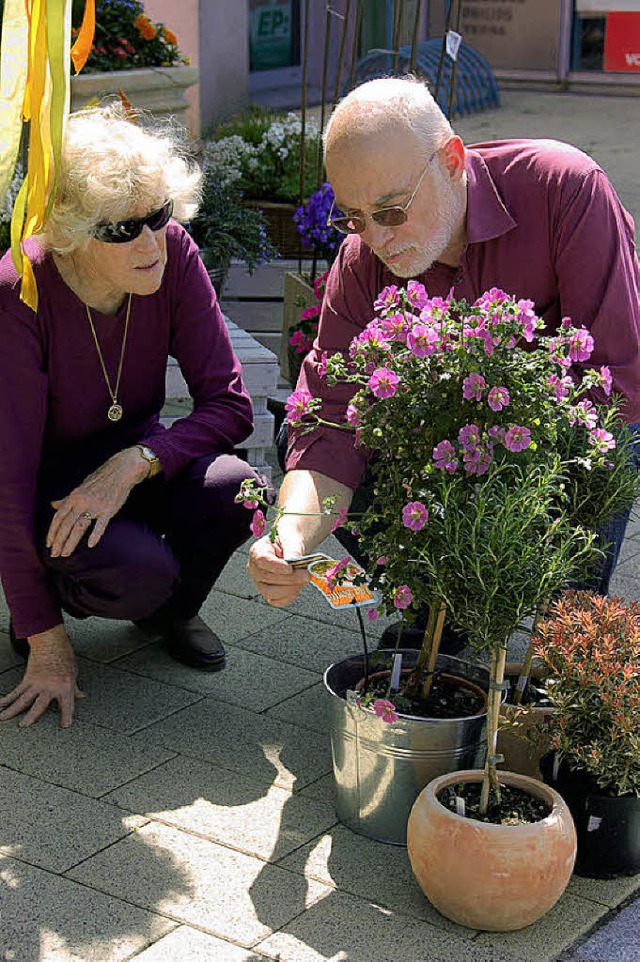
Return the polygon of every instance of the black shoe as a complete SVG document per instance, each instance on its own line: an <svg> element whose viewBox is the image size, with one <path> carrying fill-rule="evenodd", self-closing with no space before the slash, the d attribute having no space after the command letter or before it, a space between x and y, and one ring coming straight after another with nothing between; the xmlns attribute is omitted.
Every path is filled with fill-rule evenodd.
<svg viewBox="0 0 640 962"><path fill-rule="evenodd" d="M27 639L23 638L17 638L12 621L9 622L9 636L10 642L15 652L21 657L26 660L28 660L30 649Z"/></svg>
<svg viewBox="0 0 640 962"><path fill-rule="evenodd" d="M214 672L225 667L226 653L221 641L199 616L188 619L183 619L161 610L146 618L133 623L149 637L160 638L166 643L170 657L190 667L205 671Z"/></svg>
<svg viewBox="0 0 640 962"><path fill-rule="evenodd" d="M405 624L398 622L387 627L383 633L377 646L378 649L392 649L396 647L401 628L402 626L402 634L399 647L410 649L420 649L424 638L425 625L416 624ZM445 625L443 631L439 651L442 654L455 657L461 655L467 644L467 636L457 634Z"/></svg>

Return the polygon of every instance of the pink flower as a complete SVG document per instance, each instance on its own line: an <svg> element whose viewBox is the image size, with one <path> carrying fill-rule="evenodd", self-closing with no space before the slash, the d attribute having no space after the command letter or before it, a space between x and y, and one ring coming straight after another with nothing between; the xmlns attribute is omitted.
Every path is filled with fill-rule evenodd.
<svg viewBox="0 0 640 962"><path fill-rule="evenodd" d="M300 315L300 319L303 320L311 319L319 316L321 308L319 304L316 304L302 310Z"/></svg>
<svg viewBox="0 0 640 962"><path fill-rule="evenodd" d="M384 311L392 309L398 306L399 302L398 295L398 288L395 284L384 288L374 302L374 309L380 311Z"/></svg>
<svg viewBox="0 0 640 962"><path fill-rule="evenodd" d="M370 607L367 612L368 619L372 622L377 621L380 616L379 611L375 608Z"/></svg>
<svg viewBox="0 0 640 962"><path fill-rule="evenodd" d="M410 280L407 285L406 292L408 302L414 307L418 309L421 309L425 307L428 301L428 296L424 285L414 280Z"/></svg>
<svg viewBox="0 0 640 962"><path fill-rule="evenodd" d="M472 400L481 401L482 397L482 393L486 386L485 378L481 374L474 373L465 378L463 382L463 395L466 400Z"/></svg>
<svg viewBox="0 0 640 962"><path fill-rule="evenodd" d="M597 428L598 418L597 412L592 402L585 398L574 407L570 409L569 423L573 426L577 423L591 429Z"/></svg>
<svg viewBox="0 0 640 962"><path fill-rule="evenodd" d="M404 526L414 531L420 531L426 524L429 517L429 513L425 505L419 501L415 501L406 504L403 509L402 514L403 522Z"/></svg>
<svg viewBox="0 0 640 962"><path fill-rule="evenodd" d="M594 342L592 337L586 328L582 328L569 337L569 357L572 362L583 362L589 359L594 347Z"/></svg>
<svg viewBox="0 0 640 962"><path fill-rule="evenodd" d="M377 368L369 379L368 384L374 395L379 398L388 398L396 394L399 377L391 370L387 368Z"/></svg>
<svg viewBox="0 0 640 962"><path fill-rule="evenodd" d="M443 469L451 474L456 471L458 464L454 447L449 440L442 440L433 450L433 457L438 468Z"/></svg>
<svg viewBox="0 0 640 962"><path fill-rule="evenodd" d="M601 366L599 371L601 378L601 384L605 394L608 396L611 394L612 388L612 377L611 372L608 366Z"/></svg>
<svg viewBox="0 0 640 962"><path fill-rule="evenodd" d="M309 407L313 399L312 395L305 389L297 389L288 398L285 405L285 409L287 413L287 420L290 422L296 422L305 416L309 411Z"/></svg>
<svg viewBox="0 0 640 962"><path fill-rule="evenodd" d="M419 358L423 358L435 353L438 345L439 335L437 327L433 325L417 324L407 333L407 345L413 354Z"/></svg>
<svg viewBox="0 0 640 962"><path fill-rule="evenodd" d="M385 336L394 341L403 341L406 339L407 331L409 327L409 323L406 316L401 313L396 313L386 317L381 322L381 326Z"/></svg>
<svg viewBox="0 0 640 962"><path fill-rule="evenodd" d="M409 607L413 600L413 596L411 591L407 585L404 584L397 587L394 593L393 602L394 606L398 609L403 610Z"/></svg>
<svg viewBox="0 0 640 962"><path fill-rule="evenodd" d="M255 538L261 537L266 529L266 520L263 512L259 509L255 511L250 525L250 529Z"/></svg>
<svg viewBox="0 0 640 962"><path fill-rule="evenodd" d="M337 517L334 522L332 528L332 532L336 531L344 522L347 516L347 508L343 506L340 510Z"/></svg>
<svg viewBox="0 0 640 962"><path fill-rule="evenodd" d="M593 445L598 453L603 453L616 447L616 443L612 434L601 428L591 431L589 438L590 443Z"/></svg>
<svg viewBox="0 0 640 962"><path fill-rule="evenodd" d="M519 310L518 319L523 326L522 334L525 340L530 343L534 340L534 333L536 329L541 323L535 314L534 309L534 302L530 300L520 300L516 303Z"/></svg>
<svg viewBox="0 0 640 962"><path fill-rule="evenodd" d="M314 295L318 301L322 300L326 288L326 284L329 272L327 271L318 277L317 277L313 284Z"/></svg>
<svg viewBox="0 0 640 962"><path fill-rule="evenodd" d="M360 424L360 412L357 407L352 404L349 404L346 411L346 420L351 426L356 427Z"/></svg>
<svg viewBox="0 0 640 962"><path fill-rule="evenodd" d="M387 563L387 559L385 556L381 556L377 559L376 564L379 566L385 566Z"/></svg>
<svg viewBox="0 0 640 962"><path fill-rule="evenodd" d="M548 383L554 392L555 398L557 402L561 401L568 396L568 395L573 383L571 377L568 375L561 377L553 373L548 379Z"/></svg>
<svg viewBox="0 0 640 962"><path fill-rule="evenodd" d="M347 555L342 558L326 571L325 576L328 585L331 591L335 588L337 576L349 563L351 561L350 556Z"/></svg>
<svg viewBox="0 0 640 962"><path fill-rule="evenodd" d="M256 499L245 499L242 503L243 507L249 510L255 511L258 507L259 503Z"/></svg>
<svg viewBox="0 0 640 962"><path fill-rule="evenodd" d="M531 437L530 430L524 426L514 425L506 431L504 439L504 446L510 451L515 452L519 452L528 448L531 443Z"/></svg>
<svg viewBox="0 0 640 962"><path fill-rule="evenodd" d="M306 340L304 333L300 330L296 330L289 338L289 344L294 347Z"/></svg>
<svg viewBox="0 0 640 962"><path fill-rule="evenodd" d="M393 703L385 699L377 699L372 706L374 713L385 722L390 723L396 722L399 717L395 710Z"/></svg>
<svg viewBox="0 0 640 962"><path fill-rule="evenodd" d="M458 440L462 447L468 450L471 450L479 444L480 438L479 427L475 424L471 423L460 428L458 435Z"/></svg>
<svg viewBox="0 0 640 962"><path fill-rule="evenodd" d="M470 452L465 450L464 457L464 467L468 474L473 474L480 476L486 473L493 459L492 451L487 448L478 448Z"/></svg>
<svg viewBox="0 0 640 962"><path fill-rule="evenodd" d="M328 353L325 351L323 351L319 362L317 366L317 373L320 378L324 378L326 374L327 369Z"/></svg>
<svg viewBox="0 0 640 962"><path fill-rule="evenodd" d="M510 395L508 389L503 386L491 388L488 395L488 404L491 409L497 413L510 404Z"/></svg>

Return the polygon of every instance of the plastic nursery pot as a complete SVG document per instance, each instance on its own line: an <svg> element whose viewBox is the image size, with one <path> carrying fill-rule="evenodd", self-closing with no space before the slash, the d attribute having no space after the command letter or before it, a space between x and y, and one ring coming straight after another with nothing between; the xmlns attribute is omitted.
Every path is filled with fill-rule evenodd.
<svg viewBox="0 0 640 962"><path fill-rule="evenodd" d="M342 822L357 833L393 844L405 845L407 821L414 801L424 786L433 778L444 773L482 765L484 761L486 717L484 710L476 715L455 719L421 718L401 714L398 721L392 724L385 723L371 710L363 709L356 704L355 687L364 674L364 657L356 655L331 665L325 672L324 685L330 697L330 726L337 815ZM439 655L435 668L469 679L486 695L489 683L488 671L484 666L472 664L450 656ZM414 667L419 653L414 649L402 649L403 665ZM395 650L381 651L391 665Z"/></svg>
<svg viewBox="0 0 640 962"><path fill-rule="evenodd" d="M486 823L454 813L439 802L438 795L448 786L457 782L481 782L484 772L475 770L452 773L436 778L421 792L411 811L407 832L408 853L414 874L426 897L443 916L459 924L488 931L513 931L534 923L553 907L564 891L571 876L576 856L576 835L569 808L558 792L539 781L511 772L499 772L501 782L548 802L551 811L544 819L524 825L501 825Z"/></svg>
<svg viewBox="0 0 640 962"><path fill-rule="evenodd" d="M509 721L519 712L518 729L500 728L498 735L498 752L504 756L504 769L541 780L540 759L548 749L548 744L539 744L534 747L527 741L526 732L535 730L539 725L546 723L555 710L551 707L531 704L512 705L508 695L506 700L502 705L500 711L501 718ZM516 683L522 671L523 663L511 662L505 666L505 678L512 679ZM544 673L540 667L533 667L530 677L534 681L543 679Z"/></svg>
<svg viewBox="0 0 640 962"><path fill-rule="evenodd" d="M556 769L554 765L555 753L549 752L542 758L541 769L545 781L560 793L567 803L574 819L577 835L577 859L575 869L577 875L595 878L609 878L640 873L640 798L633 796L617 796L605 795L592 778L584 771L571 771L563 761Z"/></svg>

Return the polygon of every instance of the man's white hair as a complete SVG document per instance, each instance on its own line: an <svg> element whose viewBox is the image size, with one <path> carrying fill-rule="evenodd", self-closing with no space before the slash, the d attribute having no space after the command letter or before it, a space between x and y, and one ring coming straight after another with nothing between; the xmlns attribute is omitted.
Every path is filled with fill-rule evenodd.
<svg viewBox="0 0 640 962"><path fill-rule="evenodd" d="M413 133L427 152L442 146L454 133L452 127L422 80L412 75L400 78L384 78L368 81L350 91L336 106L326 126L323 137L325 152L344 138L352 139L382 133L387 128L402 126Z"/></svg>

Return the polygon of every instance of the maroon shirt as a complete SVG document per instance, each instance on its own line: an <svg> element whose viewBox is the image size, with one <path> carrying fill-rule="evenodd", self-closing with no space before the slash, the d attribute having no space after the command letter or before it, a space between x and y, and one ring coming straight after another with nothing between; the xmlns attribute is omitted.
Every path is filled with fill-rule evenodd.
<svg viewBox="0 0 640 962"><path fill-rule="evenodd" d="M152 296L132 296L129 328L118 399L125 413L119 422L111 423L106 414L111 403L83 303L63 281L52 258L31 242L27 249L34 268L39 298L37 314L19 300L19 282L8 253L0 262L0 577L18 637L45 631L62 621L60 609L35 548L34 523L37 487L69 491L114 453L138 442L147 443L160 458L165 477L169 479L193 460L210 452L229 450L248 436L252 428L252 408L213 288L190 235L172 221L167 232L167 264L160 289ZM165 399L165 376L168 356L176 357L194 401L193 412L165 429L158 418ZM112 386L116 378L127 304L126 299L116 317L91 311Z"/></svg>
<svg viewBox="0 0 640 962"><path fill-rule="evenodd" d="M471 302L493 286L519 298L531 299L549 334L557 330L564 315L589 329L596 345L588 366L608 365L612 371L614 390L625 397L624 418L630 423L640 421L640 269L635 252L633 220L622 206L610 182L596 162L574 147L550 140L518 140L473 145L465 150L468 182L467 243L458 269L437 262L419 278L431 296L446 297L453 287L453 297ZM298 385L325 399L324 417L341 422L354 388L342 384L330 389L316 371L322 352L343 351L374 316L373 302L387 284L406 285L406 280L396 278L357 235L346 238L329 276L316 345L305 361ZM355 490L363 475L368 452L355 447L350 433L320 427L307 435L291 430L286 469L316 470Z"/></svg>

